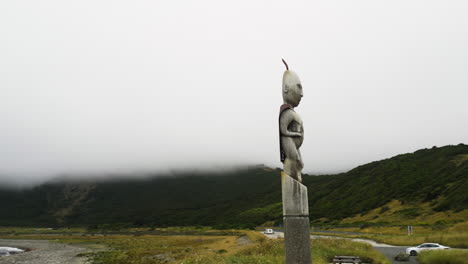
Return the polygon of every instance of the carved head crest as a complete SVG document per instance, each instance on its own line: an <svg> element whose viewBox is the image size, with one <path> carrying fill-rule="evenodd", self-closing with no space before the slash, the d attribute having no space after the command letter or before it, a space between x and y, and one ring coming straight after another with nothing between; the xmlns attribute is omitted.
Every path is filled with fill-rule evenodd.
<svg viewBox="0 0 468 264"><path fill-rule="evenodd" d="M300 101L303 96L302 85L300 80L297 74L289 69L288 65L284 59L282 59L282 61L286 67L286 70L283 75L283 81L282 87L283 99L285 103L290 104L294 107L298 105Z"/></svg>

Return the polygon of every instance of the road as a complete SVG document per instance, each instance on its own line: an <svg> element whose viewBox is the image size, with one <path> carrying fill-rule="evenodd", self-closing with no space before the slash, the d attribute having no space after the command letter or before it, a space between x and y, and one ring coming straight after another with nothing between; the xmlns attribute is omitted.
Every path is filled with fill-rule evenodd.
<svg viewBox="0 0 468 264"><path fill-rule="evenodd" d="M378 243L372 240L362 239L351 239L353 241L367 243L371 245L376 249L383 254L389 259L391 264L418 264L416 257L411 256L409 261L401 262L403 261L397 261L393 259L397 254L401 252L405 252L406 247L396 246L385 244ZM284 237L284 232L276 232L273 234L263 234L271 239L280 238ZM349 239L351 238L345 238L333 236L327 236L311 235L312 239L322 238L341 239Z"/></svg>
<svg viewBox="0 0 468 264"><path fill-rule="evenodd" d="M0 257L0 264L90 264L86 257L79 257L76 255L89 251L87 249L75 246L44 240L24 240L0 239L0 247L12 247L24 249L31 249L30 251L19 254L8 256L4 256Z"/></svg>

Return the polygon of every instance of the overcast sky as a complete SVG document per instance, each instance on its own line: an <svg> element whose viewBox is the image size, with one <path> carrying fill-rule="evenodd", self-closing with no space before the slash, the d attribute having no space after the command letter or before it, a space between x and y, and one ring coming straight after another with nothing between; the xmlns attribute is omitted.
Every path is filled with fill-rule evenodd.
<svg viewBox="0 0 468 264"><path fill-rule="evenodd" d="M221 1L217 0L177 1L14 1L0 2L0 180L38 179L68 172L146 171L262 163L280 168L278 138L278 111L282 103L281 82L284 67L282 57L303 81L304 97L296 111L303 117L306 137L302 149L306 173L325 173L345 171L362 164L423 148L468 142L468 2L464 0L439 1L377 0L332 1Z"/></svg>

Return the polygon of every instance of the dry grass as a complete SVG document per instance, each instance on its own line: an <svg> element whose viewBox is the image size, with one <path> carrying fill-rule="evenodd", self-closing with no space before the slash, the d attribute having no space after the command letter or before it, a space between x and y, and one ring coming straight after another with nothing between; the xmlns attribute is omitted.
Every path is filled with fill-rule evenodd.
<svg viewBox="0 0 468 264"><path fill-rule="evenodd" d="M468 251L464 250L435 250L431 251L426 251L421 253L418 257L418 261L422 264L466 264L468 261Z"/></svg>
<svg viewBox="0 0 468 264"><path fill-rule="evenodd" d="M232 255L244 247L237 244L237 236L166 236L144 235L141 236L129 235L46 235L21 235L13 237L11 236L1 238L30 239L40 239L55 240L58 242L76 244L94 249L99 247L95 245L108 249L100 252L88 254L95 264L125 264L129 263L140 264L175 263L179 263L184 259L196 256L201 256L212 257L221 254Z"/></svg>
<svg viewBox="0 0 468 264"><path fill-rule="evenodd" d="M125 264L129 263L138 264L157 264L161 263L174 264L213 264L217 263L228 264L284 264L284 252L283 239L266 239L264 235L253 231L236 231L244 234L240 236L211 236L207 235L193 236L173 236L139 235L140 230L135 230L135 235L102 235L84 234L80 235L68 234L21 234L1 236L3 238L26 239L40 239L55 240L59 242L77 244L102 251L88 254L95 264ZM314 264L327 264L336 255L357 255L370 262L377 264L389 264L384 256L367 244L338 239L317 239L312 241L312 253ZM239 243L242 239L243 243Z"/></svg>
<svg viewBox="0 0 468 264"><path fill-rule="evenodd" d="M405 246L412 245L416 245L429 242L435 243L439 243L448 246L458 248L468 248L468 233L462 233L458 234L454 233L449 234L441 232L425 235L401 236L369 236L368 238L372 239L376 241L388 244L395 245Z"/></svg>
<svg viewBox="0 0 468 264"><path fill-rule="evenodd" d="M430 227L426 227L418 226L414 228L414 235L408 236L407 233L406 226L400 227L369 227L364 229L356 228L335 229L333 230L342 231L359 232L366 233L363 235L348 235L336 234L336 236L342 236L354 238L365 238L374 240L378 242L394 245L404 246L417 245L422 243L431 242L457 248L468 248L468 222L463 222L452 226L436 230ZM321 233L313 233L317 235Z"/></svg>
<svg viewBox="0 0 468 264"><path fill-rule="evenodd" d="M183 261L182 264L270 264L284 264L284 249L283 245L284 241L280 239L272 240L267 239L252 245L241 250L236 254L228 256L216 256L212 257L206 256L197 256ZM355 242L349 240L339 239L317 239L312 241L312 259L314 264L326 264L330 262L335 255L351 255L360 256L362 260L368 263L381 264L389 264L390 262L381 254L368 244Z"/></svg>
<svg viewBox="0 0 468 264"><path fill-rule="evenodd" d="M313 251L312 249L314 263L321 264L329 263L334 256L339 255L349 255L360 256L363 261L367 263L380 264L385 264L390 263L381 253L374 249L371 245L364 243L353 242L353 241L342 239L318 239L313 241Z"/></svg>

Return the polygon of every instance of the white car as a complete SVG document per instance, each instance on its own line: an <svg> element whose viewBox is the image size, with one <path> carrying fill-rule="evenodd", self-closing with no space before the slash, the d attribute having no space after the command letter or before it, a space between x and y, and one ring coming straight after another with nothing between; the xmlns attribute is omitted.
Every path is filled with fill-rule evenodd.
<svg viewBox="0 0 468 264"><path fill-rule="evenodd" d="M274 229L265 229L264 234L273 234L276 233L272 230Z"/></svg>
<svg viewBox="0 0 468 264"><path fill-rule="evenodd" d="M24 250L16 248L8 247L0 247L0 256L10 256L8 255L16 254L24 252Z"/></svg>
<svg viewBox="0 0 468 264"><path fill-rule="evenodd" d="M429 250L435 250L446 249L450 249L450 247L444 246L437 243L424 243L420 245L415 247L410 247L406 249L406 253L412 256L416 256L418 254L422 251Z"/></svg>

